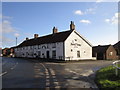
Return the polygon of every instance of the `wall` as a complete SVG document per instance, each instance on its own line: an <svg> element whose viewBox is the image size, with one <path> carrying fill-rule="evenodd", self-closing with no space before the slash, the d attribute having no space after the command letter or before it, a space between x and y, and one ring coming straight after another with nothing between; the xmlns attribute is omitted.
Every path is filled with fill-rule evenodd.
<svg viewBox="0 0 120 90"><path fill-rule="evenodd" d="M49 58L53 58L52 55L52 51L55 50L56 50L56 58L54 59L59 59L59 58L63 59L63 42L58 42L56 43L45 44L39 45L29 46L16 48L15 51L16 58L17 57L21 57L36 58L36 57L43 58L47 58L46 52L49 51ZM40 55L39 53L40 51Z"/></svg>
<svg viewBox="0 0 120 90"><path fill-rule="evenodd" d="M67 60L71 59L69 60L79 60L88 59L92 59L92 47L82 39L80 35L75 31L73 31L70 35L65 42L65 59ZM77 55L77 51L80 51L80 56L78 59Z"/></svg>
<svg viewBox="0 0 120 90"><path fill-rule="evenodd" d="M113 46L111 46L107 49L106 54L106 59L114 59L112 60L117 59L116 51ZM112 52L112 55L110 55L110 52Z"/></svg>

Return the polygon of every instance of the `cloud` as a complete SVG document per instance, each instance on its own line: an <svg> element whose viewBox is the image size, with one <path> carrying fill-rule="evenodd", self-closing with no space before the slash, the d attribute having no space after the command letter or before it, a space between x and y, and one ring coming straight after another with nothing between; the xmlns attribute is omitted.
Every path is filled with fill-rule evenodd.
<svg viewBox="0 0 120 90"><path fill-rule="evenodd" d="M89 8L84 11L78 10L75 11L74 14L79 15L91 14L95 14L96 7L94 8Z"/></svg>
<svg viewBox="0 0 120 90"><path fill-rule="evenodd" d="M10 46L16 41L8 37L4 36L2 36L2 39L1 38L0 36L1 41L2 40L2 42L0 42L0 46L6 46L4 47Z"/></svg>
<svg viewBox="0 0 120 90"><path fill-rule="evenodd" d="M0 14L0 19L12 19L12 17L8 16L3 16L5 15Z"/></svg>
<svg viewBox="0 0 120 90"><path fill-rule="evenodd" d="M118 24L118 17L120 14L120 13L115 13L114 16L108 19L105 19L105 22L112 24Z"/></svg>
<svg viewBox="0 0 120 90"><path fill-rule="evenodd" d="M76 10L74 13L77 15L83 15L84 13L80 10Z"/></svg>
<svg viewBox="0 0 120 90"><path fill-rule="evenodd" d="M7 20L3 20L2 25L0 25L2 28L2 30L0 30L2 33L9 33L16 32L15 28L13 26L12 28L11 22Z"/></svg>
<svg viewBox="0 0 120 90"><path fill-rule="evenodd" d="M90 24L91 22L92 21L86 20L80 20L81 23Z"/></svg>
<svg viewBox="0 0 120 90"><path fill-rule="evenodd" d="M19 33L15 33L14 36L17 37L21 35Z"/></svg>
<svg viewBox="0 0 120 90"><path fill-rule="evenodd" d="M110 19L105 19L105 22L109 23L110 21Z"/></svg>
<svg viewBox="0 0 120 90"><path fill-rule="evenodd" d="M96 0L96 3L99 3L105 1L103 0Z"/></svg>
<svg viewBox="0 0 120 90"><path fill-rule="evenodd" d="M95 14L95 12L96 8L90 8L86 9L87 10L83 13L88 14Z"/></svg>

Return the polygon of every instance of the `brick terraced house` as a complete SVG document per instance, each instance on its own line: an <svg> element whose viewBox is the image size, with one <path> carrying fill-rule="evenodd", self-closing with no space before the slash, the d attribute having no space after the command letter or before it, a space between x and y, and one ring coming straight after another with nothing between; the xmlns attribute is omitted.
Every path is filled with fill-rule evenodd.
<svg viewBox="0 0 120 90"><path fill-rule="evenodd" d="M34 38L31 39L27 38L22 43L15 47L15 56L18 57L36 58L48 58L53 59L70 60L81 60L92 59L92 45L82 36L75 30L75 27L74 22L71 21L70 28L71 29L66 31L60 32L59 33L56 27L53 28L53 33L48 35L39 37L38 34L34 34Z"/></svg>
<svg viewBox="0 0 120 90"><path fill-rule="evenodd" d="M97 45L99 46L94 46L92 52L93 50L93 57L96 57L96 59L101 60L112 60L117 59L117 54L115 48L111 45Z"/></svg>

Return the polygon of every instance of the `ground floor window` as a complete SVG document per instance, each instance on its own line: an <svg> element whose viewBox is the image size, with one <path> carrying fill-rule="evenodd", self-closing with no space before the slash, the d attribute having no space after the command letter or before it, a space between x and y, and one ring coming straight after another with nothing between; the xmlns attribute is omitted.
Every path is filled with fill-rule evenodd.
<svg viewBox="0 0 120 90"><path fill-rule="evenodd" d="M77 56L79 59L80 55L80 51L77 51Z"/></svg>
<svg viewBox="0 0 120 90"><path fill-rule="evenodd" d="M38 52L38 57L40 57L41 56L41 52L39 50Z"/></svg>
<svg viewBox="0 0 120 90"><path fill-rule="evenodd" d="M53 50L52 53L52 57L55 58L56 58L56 50Z"/></svg>

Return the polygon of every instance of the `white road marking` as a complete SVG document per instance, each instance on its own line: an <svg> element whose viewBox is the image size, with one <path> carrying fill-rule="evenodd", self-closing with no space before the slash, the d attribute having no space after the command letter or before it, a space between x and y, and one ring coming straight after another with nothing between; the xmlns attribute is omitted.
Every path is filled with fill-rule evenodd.
<svg viewBox="0 0 120 90"><path fill-rule="evenodd" d="M47 89L45 90L49 90L50 88L49 89L50 85L50 78L48 70L45 66L45 65L41 63L39 64L43 66L45 70L46 80L46 85Z"/></svg>
<svg viewBox="0 0 120 90"><path fill-rule="evenodd" d="M6 74L8 72L2 72L4 73L0 74L0 76L2 76Z"/></svg>
<svg viewBox="0 0 120 90"><path fill-rule="evenodd" d="M18 63L17 63L11 68L10 69L12 70L16 67Z"/></svg>
<svg viewBox="0 0 120 90"><path fill-rule="evenodd" d="M56 75L54 70L50 68L51 74L52 74L53 82L55 86L55 88L60 88L60 85L55 75Z"/></svg>

